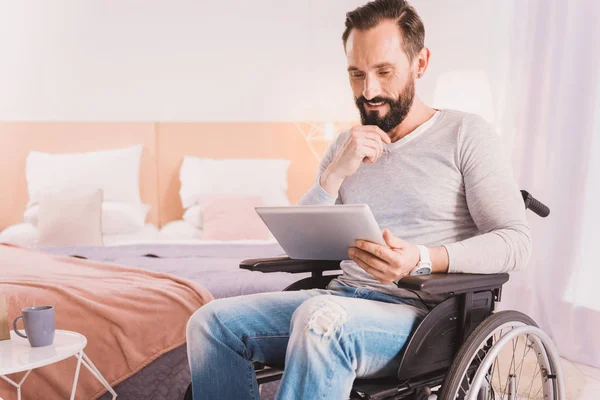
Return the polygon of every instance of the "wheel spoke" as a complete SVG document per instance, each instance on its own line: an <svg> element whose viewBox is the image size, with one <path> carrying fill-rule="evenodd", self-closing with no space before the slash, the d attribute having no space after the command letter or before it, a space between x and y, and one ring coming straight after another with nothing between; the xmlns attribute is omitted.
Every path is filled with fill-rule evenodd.
<svg viewBox="0 0 600 400"><path fill-rule="evenodd" d="M503 393L507 393L510 389L510 384L512 373L511 375L511 370L514 366L514 360L515 346L514 339L512 339L513 355L511 358L511 362L508 369L507 380L505 385L504 386ZM517 340L518 342L518 338L517 336ZM509 398L510 400L510 395Z"/></svg>
<svg viewBox="0 0 600 400"><path fill-rule="evenodd" d="M524 352L520 365L519 373L517 381L517 388L519 387L521 376L524 366L524 362L527 355L533 346L532 345L529 340L529 334L527 334L526 337L525 341Z"/></svg>
<svg viewBox="0 0 600 400"><path fill-rule="evenodd" d="M465 389L464 384L461 384L460 389L461 391L462 389L463 393L462 397L465 398L468 393L469 392ZM460 398L460 394L459 392L459 396Z"/></svg>
<svg viewBox="0 0 600 400"><path fill-rule="evenodd" d="M500 361L498 357L496 358L498 365L498 380L499 386L497 387L501 388L502 386L501 380L501 376ZM502 331L504 330L501 330L500 333L500 339L502 336ZM502 396L504 397L503 393ZM496 342L497 344L497 341Z"/></svg>
<svg viewBox="0 0 600 400"><path fill-rule="evenodd" d="M475 394L485 400L507 400L525 399L527 395L532 399L538 399L551 400L552 396L547 399L542 396L547 395L543 380L546 373L544 369L547 363L545 349L538 349L536 343L544 338L537 333L534 322L527 316L515 311L501 311L486 319L463 345L461 355L454 362L447 380L446 388L442 387L442 396L446 393L453 395L455 399L464 399L467 394ZM479 373L483 379L478 393L472 393L475 388L473 379ZM514 330L524 326L529 326L533 328L525 329L518 336ZM509 339L500 348L498 343L502 338ZM490 367L483 369L484 364ZM532 367L537 369L534 373Z"/></svg>
<svg viewBox="0 0 600 400"><path fill-rule="evenodd" d="M492 376L489 384L493 386L493 377L496 367L498 368L498 378L500 384L500 371L499 366L498 359L497 357L494 361L492 368L493 368L492 372Z"/></svg>
<svg viewBox="0 0 600 400"><path fill-rule="evenodd" d="M540 387L534 396L536 399L540 393L540 392L543 388L543 385L541 386Z"/></svg>
<svg viewBox="0 0 600 400"><path fill-rule="evenodd" d="M530 384L528 388L529 388L528 393L528 398L532 397L531 396L531 390L533 389L533 385L535 381L535 379L540 372L541 370L541 368L539 368L534 375ZM539 365L539 363L536 363L536 365Z"/></svg>

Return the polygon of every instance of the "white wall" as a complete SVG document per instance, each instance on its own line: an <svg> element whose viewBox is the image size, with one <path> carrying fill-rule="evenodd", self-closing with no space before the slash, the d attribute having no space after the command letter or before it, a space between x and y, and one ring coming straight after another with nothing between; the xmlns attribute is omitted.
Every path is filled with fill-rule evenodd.
<svg viewBox="0 0 600 400"><path fill-rule="evenodd" d="M357 117L347 79L341 39L345 13L366 0L281 0L179 1L0 0L0 120L35 120L242 121L351 120ZM443 71L458 68L484 68L490 75L493 86L502 79L510 2L470 0L448 2L440 0L413 0L425 20L428 44L433 52L430 71L419 84L418 91L426 101L431 101L436 76Z"/></svg>

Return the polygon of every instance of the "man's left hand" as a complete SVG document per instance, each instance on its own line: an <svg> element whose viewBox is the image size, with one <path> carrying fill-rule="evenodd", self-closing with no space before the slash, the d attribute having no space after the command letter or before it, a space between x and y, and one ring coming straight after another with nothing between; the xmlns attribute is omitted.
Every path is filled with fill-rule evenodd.
<svg viewBox="0 0 600 400"><path fill-rule="evenodd" d="M351 259L367 272L383 284L389 284L406 276L415 268L420 259L420 255L418 247L394 236L388 229L384 229L382 233L387 246L363 240L357 240L352 248L351 246L348 253Z"/></svg>

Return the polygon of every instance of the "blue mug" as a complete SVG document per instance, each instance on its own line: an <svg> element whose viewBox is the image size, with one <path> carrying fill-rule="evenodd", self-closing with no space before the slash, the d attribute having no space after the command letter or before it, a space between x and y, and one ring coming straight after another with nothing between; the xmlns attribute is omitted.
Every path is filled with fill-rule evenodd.
<svg viewBox="0 0 600 400"><path fill-rule="evenodd" d="M19 336L27 339L32 347L42 347L52 345L54 340L55 330L55 314L53 306L35 306L22 309L22 315L16 318L13 323L14 332ZM26 334L22 334L17 328L17 323L19 319L23 320L25 331Z"/></svg>

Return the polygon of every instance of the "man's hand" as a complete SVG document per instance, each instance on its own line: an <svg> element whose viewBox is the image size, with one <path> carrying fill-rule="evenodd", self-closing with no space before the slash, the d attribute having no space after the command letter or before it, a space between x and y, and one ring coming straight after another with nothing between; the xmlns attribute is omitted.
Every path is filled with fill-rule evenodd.
<svg viewBox="0 0 600 400"><path fill-rule="evenodd" d="M349 134L341 148L336 154L331 164L333 169L335 169L337 174L346 178L354 174L363 162L368 163L374 163L380 158L383 153L383 143L389 144L391 141L388 135L378 127L373 125L365 126L360 126L351 127Z"/></svg>
<svg viewBox="0 0 600 400"><path fill-rule="evenodd" d="M406 276L415 268L420 259L420 255L418 247L394 236L388 229L383 229L383 237L387 246L374 243L369 241L357 240L354 247L349 247L349 257L367 272L383 284L389 284Z"/></svg>
<svg viewBox="0 0 600 400"><path fill-rule="evenodd" d="M334 156L333 160L328 167L323 173L320 180L321 185L329 194L336 195L343 181L348 177L353 175L363 163L374 163L382 156L384 147L383 143L391 143L389 135L376 126L356 126L351 129L347 138L342 146Z"/></svg>

